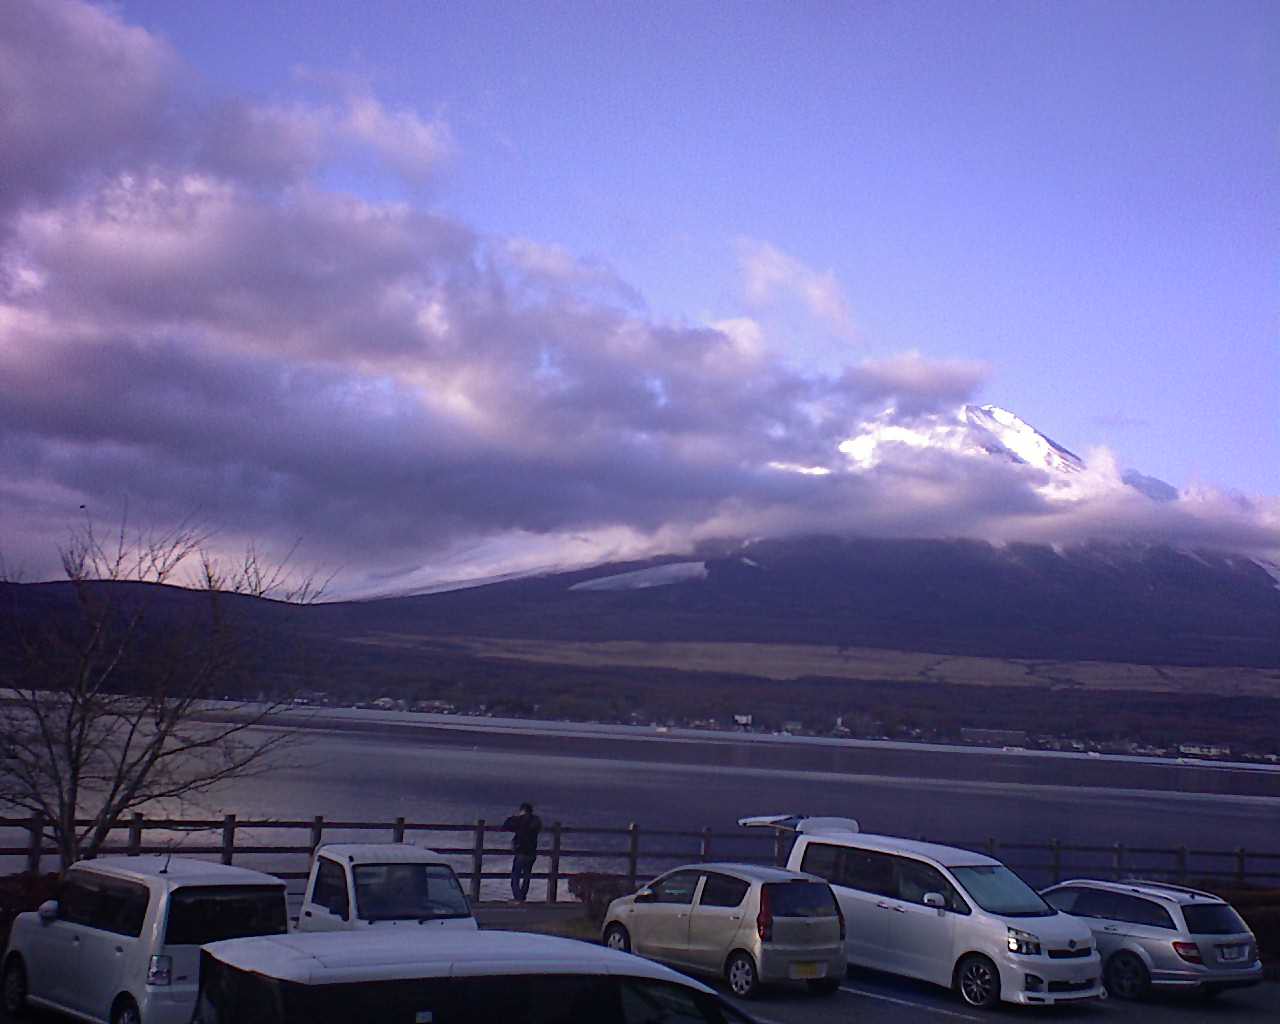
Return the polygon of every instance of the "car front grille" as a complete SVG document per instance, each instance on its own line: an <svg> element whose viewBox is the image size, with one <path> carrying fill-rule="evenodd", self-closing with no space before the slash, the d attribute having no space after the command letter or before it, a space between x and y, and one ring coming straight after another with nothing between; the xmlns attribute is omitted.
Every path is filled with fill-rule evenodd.
<svg viewBox="0 0 1280 1024"><path fill-rule="evenodd" d="M1084 991L1094 987L1096 984L1096 979L1086 979L1082 981L1049 981L1047 990L1051 993L1066 993Z"/></svg>
<svg viewBox="0 0 1280 1024"><path fill-rule="evenodd" d="M1052 959L1062 959L1085 958L1089 956L1092 952L1092 948L1087 945L1072 949L1048 949L1048 956Z"/></svg>

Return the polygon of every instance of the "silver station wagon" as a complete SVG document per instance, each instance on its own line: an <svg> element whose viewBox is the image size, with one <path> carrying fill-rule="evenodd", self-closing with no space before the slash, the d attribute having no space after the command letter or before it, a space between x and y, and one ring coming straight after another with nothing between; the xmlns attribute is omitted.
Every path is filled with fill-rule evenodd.
<svg viewBox="0 0 1280 1024"><path fill-rule="evenodd" d="M1061 883L1043 891L1044 899L1053 906L1090 924L1104 965L1104 975L1109 994L1126 999L1142 998L1152 988L1214 994L1226 989L1254 985L1264 978L1255 936L1231 905L1212 893L1167 883L1135 880L1120 882L1080 879Z"/></svg>
<svg viewBox="0 0 1280 1024"><path fill-rule="evenodd" d="M846 975L845 922L829 885L820 877L777 868L731 863L708 863L678 867L654 880L634 894L617 899L609 907L603 927L603 942L613 949L632 952L688 970L726 977L732 993L744 999L754 996L762 983L803 980L817 993L835 993Z"/></svg>

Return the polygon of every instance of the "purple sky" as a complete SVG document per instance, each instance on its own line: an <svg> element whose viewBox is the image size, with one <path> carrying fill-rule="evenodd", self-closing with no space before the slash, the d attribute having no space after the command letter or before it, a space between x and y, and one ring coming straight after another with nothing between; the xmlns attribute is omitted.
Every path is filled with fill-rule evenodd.
<svg viewBox="0 0 1280 1024"><path fill-rule="evenodd" d="M53 574L56 546L80 515L164 522L192 514L215 528L228 551L250 539L340 568L339 589L358 594L457 576L675 549L692 539L812 529L1068 541L1088 536L1141 537L1280 557L1280 355L1275 328L1280 9L1269 3L524 4L71 2L8 0L0 39L0 551L31 578ZM1090 461L1088 485L1054 495L1030 467L897 443L873 470L850 468L837 445L883 411L906 430L937 424L966 400L1003 405ZM1177 502L1153 503L1117 481L1131 466L1180 488Z"/></svg>

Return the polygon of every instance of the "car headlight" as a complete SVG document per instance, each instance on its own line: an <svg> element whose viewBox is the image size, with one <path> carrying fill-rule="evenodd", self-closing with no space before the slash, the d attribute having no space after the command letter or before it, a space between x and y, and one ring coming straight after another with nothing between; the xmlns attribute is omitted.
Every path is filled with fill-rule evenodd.
<svg viewBox="0 0 1280 1024"><path fill-rule="evenodd" d="M1009 926L1007 939L1009 951L1015 953L1023 955L1039 955L1041 951L1040 939L1036 935Z"/></svg>

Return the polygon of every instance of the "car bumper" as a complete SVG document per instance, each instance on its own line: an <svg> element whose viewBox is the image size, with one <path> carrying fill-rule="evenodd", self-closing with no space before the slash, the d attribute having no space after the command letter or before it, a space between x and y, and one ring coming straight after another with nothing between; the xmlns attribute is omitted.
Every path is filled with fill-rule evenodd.
<svg viewBox="0 0 1280 1024"><path fill-rule="evenodd" d="M196 1004L197 990L195 986L178 985L162 987L158 986L148 989L139 1002L139 1010L143 1024L190 1024Z"/></svg>
<svg viewBox="0 0 1280 1024"><path fill-rule="evenodd" d="M1004 957L999 965L1001 980L1001 996L1003 1000L1024 1005L1054 1005L1105 998L1100 959L1095 954L1087 958L1063 961L1036 957Z"/></svg>
<svg viewBox="0 0 1280 1024"><path fill-rule="evenodd" d="M1220 969L1156 970L1151 971L1151 980L1153 987L1169 990L1182 990L1193 991L1207 986L1217 988L1247 987L1260 983L1265 975L1261 961L1256 961L1247 968Z"/></svg>
<svg viewBox="0 0 1280 1024"><path fill-rule="evenodd" d="M832 947L809 948L801 947L769 948L762 950L759 956L758 969L760 980L765 983L800 980L844 979L846 973L847 962L843 945Z"/></svg>

